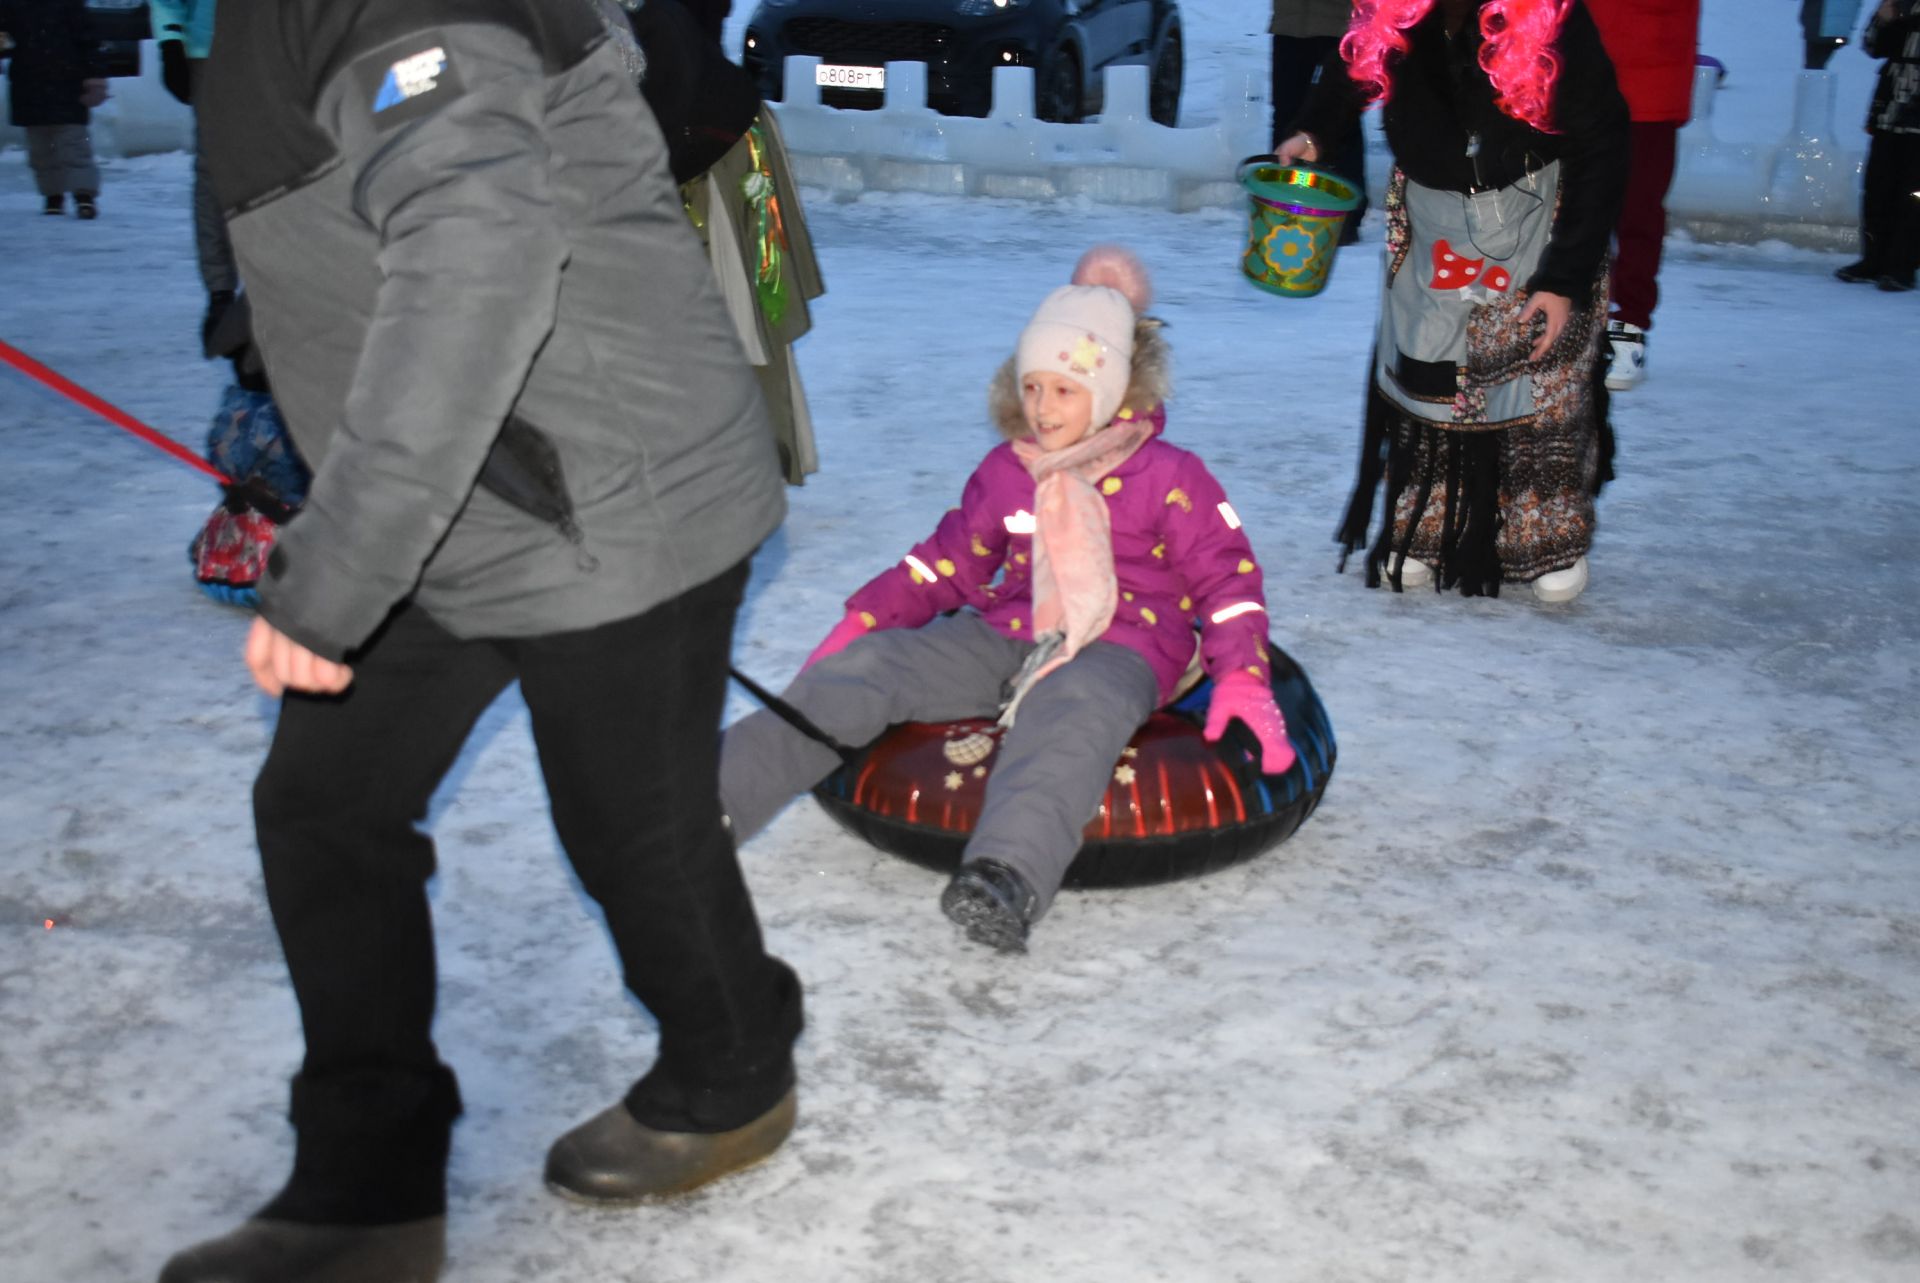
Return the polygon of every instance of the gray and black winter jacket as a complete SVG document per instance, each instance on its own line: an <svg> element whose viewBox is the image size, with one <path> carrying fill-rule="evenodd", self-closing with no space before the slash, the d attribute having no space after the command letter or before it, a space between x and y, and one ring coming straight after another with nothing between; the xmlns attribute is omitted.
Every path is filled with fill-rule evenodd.
<svg viewBox="0 0 1920 1283"><path fill-rule="evenodd" d="M514 0L252 0L222 5L199 105L203 150L228 218L267 371L294 437L316 474L306 507L284 531L261 590L262 612L276 627L321 655L339 659L366 641L396 604L410 597L457 636L526 636L583 629L643 612L735 565L778 525L785 504L765 408L669 176L661 133L588 4Z"/></svg>

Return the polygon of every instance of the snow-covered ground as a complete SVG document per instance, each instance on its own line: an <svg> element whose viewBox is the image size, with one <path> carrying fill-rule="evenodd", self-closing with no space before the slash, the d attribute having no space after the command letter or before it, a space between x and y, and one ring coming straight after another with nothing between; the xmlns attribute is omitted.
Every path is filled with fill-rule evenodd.
<svg viewBox="0 0 1920 1283"><path fill-rule="evenodd" d="M940 880L860 845L802 801L743 854L771 941L808 984L799 1131L776 1158L680 1205L621 1214L580 1210L539 1187L547 1142L615 1097L650 1058L650 1020L621 991L604 935L556 849L518 700L492 711L436 803L443 1053L460 1072L469 1110L455 1137L450 1281L1030 1283L1514 1283L1672 1280L1900 1283L1920 1276L1920 803L1920 619L1912 551L1920 542L1920 300L1833 282L1832 255L1674 246L1646 386L1616 402L1621 478L1603 497L1592 589L1571 607L1372 592L1333 571L1332 531L1346 496L1374 301L1377 243L1349 249L1320 299L1276 300L1238 280L1239 215L873 196L809 210L831 287L802 350L825 461L760 559L736 659L777 684L838 616L841 597L931 526L985 446L983 385L1035 302L1092 240L1127 239L1156 269L1180 382L1170 428L1224 479L1269 572L1274 635L1310 669L1340 733L1341 759L1322 809L1290 842L1245 867L1168 888L1064 896L1023 960L962 945L934 906ZM0 371L0 835L0 1278L140 1281L180 1244L227 1228L277 1186L290 1155L283 1091L301 1050L296 1016L258 885L246 801L274 716L238 663L245 619L192 587L183 547L214 499L202 478L9 372ZM203 435L222 377L200 360L183 156L112 163L98 224L41 218L18 152L0 156L0 335L189 444Z"/></svg>

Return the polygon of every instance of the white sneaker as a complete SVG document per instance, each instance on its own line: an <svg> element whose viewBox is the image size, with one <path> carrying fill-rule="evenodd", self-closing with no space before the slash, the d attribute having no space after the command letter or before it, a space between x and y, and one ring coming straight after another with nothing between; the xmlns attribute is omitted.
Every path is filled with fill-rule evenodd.
<svg viewBox="0 0 1920 1283"><path fill-rule="evenodd" d="M1564 603L1572 600L1583 592L1589 581L1587 559L1583 556L1565 570L1550 572L1533 580L1532 587L1537 600L1548 603Z"/></svg>
<svg viewBox="0 0 1920 1283"><path fill-rule="evenodd" d="M1618 321L1609 321L1607 331L1611 357L1604 385L1611 391L1628 391L1639 385L1646 378L1647 358L1645 330L1640 327Z"/></svg>
<svg viewBox="0 0 1920 1283"><path fill-rule="evenodd" d="M1402 588L1428 586L1433 580L1432 568L1423 562L1409 557L1403 559L1395 555L1390 554L1383 568L1383 575L1390 577L1392 568L1398 563L1400 567Z"/></svg>

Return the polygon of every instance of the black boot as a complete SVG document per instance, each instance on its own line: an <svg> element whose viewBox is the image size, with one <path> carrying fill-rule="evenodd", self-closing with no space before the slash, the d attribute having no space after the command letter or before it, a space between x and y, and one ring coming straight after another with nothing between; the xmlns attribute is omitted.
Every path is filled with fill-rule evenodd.
<svg viewBox="0 0 1920 1283"><path fill-rule="evenodd" d="M545 1181L554 1192L578 1201L605 1206L633 1205L682 1194L764 1159L780 1147L795 1126L797 1097L791 1088L771 1109L740 1127L716 1133L663 1131L641 1124L622 1102L557 1139L546 1158Z"/></svg>
<svg viewBox="0 0 1920 1283"><path fill-rule="evenodd" d="M444 1065L425 1069L366 1069L295 1076L289 1115L297 1135L293 1174L276 1198L231 1234L196 1245L176 1255L163 1270L159 1283L434 1283L445 1255L445 1174L453 1121L461 1113L457 1082Z"/></svg>
<svg viewBox="0 0 1920 1283"><path fill-rule="evenodd" d="M52 194L44 197L43 214L50 216L63 216L65 211L63 194Z"/></svg>
<svg viewBox="0 0 1920 1283"><path fill-rule="evenodd" d="M1834 270L1834 277L1848 283L1873 283L1881 275L1878 266L1865 258Z"/></svg>
<svg viewBox="0 0 1920 1283"><path fill-rule="evenodd" d="M1023 875L1005 863L991 858L965 862L951 879L940 900L943 913L964 929L968 938L1003 952L1024 952L1038 897Z"/></svg>
<svg viewBox="0 0 1920 1283"><path fill-rule="evenodd" d="M1909 273L1903 276L1896 276L1892 274L1882 274L1877 281L1877 289L1886 292L1912 292L1916 286L1914 274Z"/></svg>
<svg viewBox="0 0 1920 1283"><path fill-rule="evenodd" d="M247 1221L230 1234L188 1248L167 1261L158 1283L436 1283L445 1258L445 1218L437 1216L393 1225L367 1226L313 1225L257 1218Z"/></svg>
<svg viewBox="0 0 1920 1283"><path fill-rule="evenodd" d="M74 195L76 216L83 221L96 219L98 213L96 202L96 194L91 192L76 192Z"/></svg>

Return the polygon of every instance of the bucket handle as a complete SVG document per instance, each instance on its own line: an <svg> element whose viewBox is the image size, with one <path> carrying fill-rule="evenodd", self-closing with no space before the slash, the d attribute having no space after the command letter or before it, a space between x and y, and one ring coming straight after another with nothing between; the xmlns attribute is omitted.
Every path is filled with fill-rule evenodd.
<svg viewBox="0 0 1920 1283"><path fill-rule="evenodd" d="M1279 161L1276 153L1268 152L1249 156L1242 160L1236 168L1236 181L1243 181L1248 171L1265 165L1278 165Z"/></svg>

